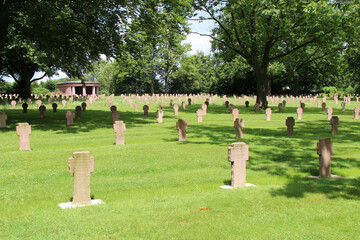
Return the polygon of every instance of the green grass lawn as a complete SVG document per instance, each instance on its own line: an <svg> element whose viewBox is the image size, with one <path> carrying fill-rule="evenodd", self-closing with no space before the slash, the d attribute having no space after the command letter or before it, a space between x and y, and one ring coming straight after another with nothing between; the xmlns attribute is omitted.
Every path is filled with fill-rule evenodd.
<svg viewBox="0 0 360 240"><path fill-rule="evenodd" d="M63 108L60 103L56 114L52 112L51 104L47 104L46 119L41 119L36 104L29 105L28 114L23 114L20 105L15 109L1 104L0 110L8 114L7 129L0 132L0 239L360 239L360 120L354 120L354 107L360 103L352 102L343 113L340 105L328 100L326 105L334 108L334 115L340 118L339 134L331 136L331 127L326 114L315 103L306 105L302 120L297 120L296 110L299 106L298 101L290 101L282 113L278 113L277 105L271 105L273 112L271 121L265 121L265 110L255 113L252 98L248 109L233 99L229 99L240 111L239 117L245 120L244 139L236 139L231 115L223 105L220 97L210 105L202 123L197 123L196 110L202 106L196 103L183 110L179 108L179 115L175 116L167 101L164 108L164 124L157 124L155 113L158 108L156 101L150 108L148 117L144 117L141 103L137 112L118 96L112 100L120 113L120 119L126 123L125 145L115 145L115 135L112 128L111 114L105 98L93 103L80 118L74 120L75 126L66 128L65 112L80 104L75 102ZM73 177L68 173L68 158L77 151L89 151L95 158L95 170L91 175L91 193L95 199L102 199L106 204L62 210L58 207L59 203L68 202L72 196ZM243 141L249 146L250 156L247 165L247 181L258 186L226 190L219 188L231 180L231 166L227 159L227 147L235 141ZM331 137L333 144L332 173L343 177L334 179L310 179L309 175L318 175L318 156L316 152L316 142L322 137ZM19 151L19 140L15 130L18 122L28 122L32 128L30 139L31 151ZM188 121L187 142L178 142L176 124L177 118L184 118ZM285 121L288 116L295 117L294 137L287 137ZM207 210L200 210L201 206L212 208Z"/></svg>

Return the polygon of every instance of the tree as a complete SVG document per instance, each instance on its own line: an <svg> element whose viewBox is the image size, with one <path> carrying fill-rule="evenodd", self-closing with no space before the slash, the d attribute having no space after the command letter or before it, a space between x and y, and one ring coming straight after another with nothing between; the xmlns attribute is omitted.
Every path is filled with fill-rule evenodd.
<svg viewBox="0 0 360 240"><path fill-rule="evenodd" d="M8 29L7 40L2 52L0 62L0 74L3 75L11 76L19 86L21 96L25 98L30 96L30 84L42 78L33 78L35 72L40 71L45 72L44 76L50 76L54 74L60 69L65 72L70 76L76 76L80 78L85 69L91 68L91 62L98 59L100 54L113 55L121 37L120 34L122 28L123 18L126 18L126 10L115 1L103 1L99 0L91 1L68 1L64 0L34 1L14 1L10 3L9 10L9 19L11 20Z"/></svg>
<svg viewBox="0 0 360 240"><path fill-rule="evenodd" d="M269 78L269 67L271 63L290 55L295 52L304 50L307 46L318 47L332 45L345 42L344 33L351 24L353 17L353 5L355 1L348 1L339 3L335 1L286 0L231 0L227 1L219 0L210 0L206 1L200 0L194 2L197 9L204 11L210 16L208 17L216 22L217 26L211 35L217 51L222 52L229 57L230 56L241 55L252 68L257 86L256 90L258 102L264 107L266 106L266 96L271 94L271 78Z"/></svg>

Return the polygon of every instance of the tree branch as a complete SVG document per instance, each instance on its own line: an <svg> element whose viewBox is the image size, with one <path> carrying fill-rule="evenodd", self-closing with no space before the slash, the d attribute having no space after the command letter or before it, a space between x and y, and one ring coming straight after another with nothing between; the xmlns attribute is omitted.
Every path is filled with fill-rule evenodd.
<svg viewBox="0 0 360 240"><path fill-rule="evenodd" d="M44 73L44 75L42 77L36 78L30 81L31 83L35 81L41 80L43 78L48 74Z"/></svg>

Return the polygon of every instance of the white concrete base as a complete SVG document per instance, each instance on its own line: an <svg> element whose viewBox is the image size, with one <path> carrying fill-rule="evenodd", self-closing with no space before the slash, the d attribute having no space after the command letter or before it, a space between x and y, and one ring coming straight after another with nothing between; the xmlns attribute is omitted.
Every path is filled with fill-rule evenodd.
<svg viewBox="0 0 360 240"><path fill-rule="evenodd" d="M226 189L234 189L235 188L231 186L229 185L224 185L220 186L221 188ZM247 184L243 187L256 187L256 185L249 183L245 183ZM237 187L235 187L236 188L240 188L241 186Z"/></svg>
<svg viewBox="0 0 360 240"><path fill-rule="evenodd" d="M95 200L91 200L91 204L79 205L73 205L72 202L60 203L58 206L62 209L73 208L87 206L102 204L106 203L104 202L100 199L93 199Z"/></svg>
<svg viewBox="0 0 360 240"><path fill-rule="evenodd" d="M341 178L341 176L331 174L331 177L329 178ZM307 176L310 178L316 178L316 179L321 177L319 176Z"/></svg>

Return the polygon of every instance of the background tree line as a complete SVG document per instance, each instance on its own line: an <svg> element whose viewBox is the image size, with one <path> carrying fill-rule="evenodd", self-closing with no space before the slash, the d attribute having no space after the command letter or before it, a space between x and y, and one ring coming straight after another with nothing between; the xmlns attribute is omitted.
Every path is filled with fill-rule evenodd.
<svg viewBox="0 0 360 240"><path fill-rule="evenodd" d="M360 66L359 21L359 0L339 1L282 0L225 1L221 0L195 1L152 1L148 0L128 1L52 1L14 1L3 1L2 11L6 13L2 17L6 18L7 28L1 25L1 49L0 69L1 75L14 77L15 83L12 88L2 81L1 89L11 89L20 93L24 96L30 94L32 84L34 89L41 87L50 91L51 87L36 83L35 72L42 71L47 76L52 76L59 70L65 71L72 80L99 81L102 93L191 93L208 92L222 94L257 94L259 103L265 106L265 95L285 93L297 95L324 91L329 92L359 93ZM197 33L212 37L212 56L199 53L192 55L187 54L190 47L182 42L189 32L189 20L214 21L216 26L210 34ZM101 60L100 54L106 55L109 59ZM204 13L197 17L198 12Z"/></svg>

